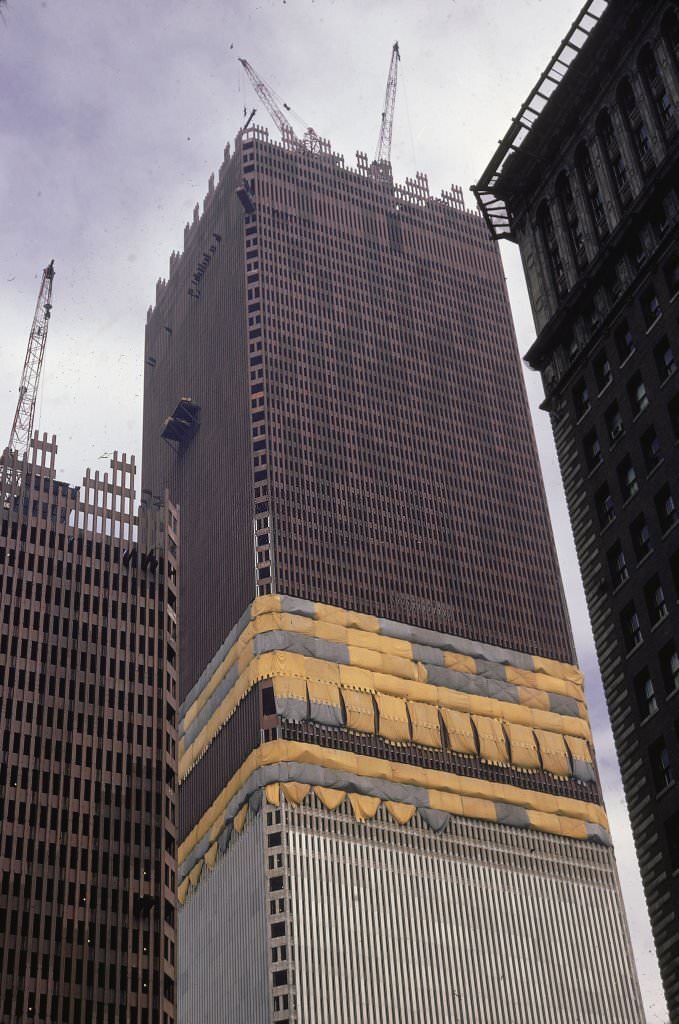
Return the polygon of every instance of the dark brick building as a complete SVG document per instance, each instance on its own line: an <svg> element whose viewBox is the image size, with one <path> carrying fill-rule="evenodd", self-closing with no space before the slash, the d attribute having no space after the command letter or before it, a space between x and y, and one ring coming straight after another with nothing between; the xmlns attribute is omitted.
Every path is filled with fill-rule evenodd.
<svg viewBox="0 0 679 1024"><path fill-rule="evenodd" d="M9 466L0 517L0 1012L2 1022L34 1021L67 1024L170 1024L175 1021L176 707L177 517L171 504L150 501L135 509L134 460L114 455L110 473L86 475L81 489L56 480L56 442L36 434L29 458L18 466L18 490Z"/></svg>
<svg viewBox="0 0 679 1024"><path fill-rule="evenodd" d="M550 414L665 988L673 1021L679 1021L679 522L679 197L679 14L676 3L613 0L586 4L563 45L529 97L476 188L483 212L496 237L508 237L519 243L538 335L526 358L542 375Z"/></svg>

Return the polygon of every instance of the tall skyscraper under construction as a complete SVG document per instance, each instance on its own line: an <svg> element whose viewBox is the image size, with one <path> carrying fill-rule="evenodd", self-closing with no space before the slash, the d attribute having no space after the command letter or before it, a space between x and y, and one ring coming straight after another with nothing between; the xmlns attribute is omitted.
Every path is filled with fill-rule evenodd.
<svg viewBox="0 0 679 1024"><path fill-rule="evenodd" d="M497 247L479 215L466 211L458 188L435 199L422 175L400 187L359 153L355 170L318 139L313 151L288 138L280 145L256 126L240 134L185 234L184 253L171 255L169 280L160 282L147 325L143 468L145 489L171 492L182 514L179 917L178 1014L182 1023L355 1022L639 1022L643 1017L612 850L595 769L581 674L576 666Z"/></svg>

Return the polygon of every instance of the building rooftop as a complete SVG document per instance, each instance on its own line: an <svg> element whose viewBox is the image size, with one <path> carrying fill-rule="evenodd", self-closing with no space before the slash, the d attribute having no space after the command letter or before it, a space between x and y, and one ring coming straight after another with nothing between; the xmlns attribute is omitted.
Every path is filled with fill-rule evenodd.
<svg viewBox="0 0 679 1024"><path fill-rule="evenodd" d="M505 198L525 176L526 167L533 164L544 147L546 140L552 137L555 125L563 124L562 114L574 105L573 101L585 92L594 74L600 72L599 64L591 61L581 51L594 35L602 34L612 27L611 17L607 17L614 0L587 0L538 81L522 105L477 184L472 188L484 217L495 238L512 238L512 228Z"/></svg>

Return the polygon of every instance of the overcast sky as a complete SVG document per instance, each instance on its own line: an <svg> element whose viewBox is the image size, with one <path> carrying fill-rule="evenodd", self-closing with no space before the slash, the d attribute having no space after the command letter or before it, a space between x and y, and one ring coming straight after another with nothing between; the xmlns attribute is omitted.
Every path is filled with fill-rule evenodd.
<svg viewBox="0 0 679 1024"><path fill-rule="evenodd" d="M242 122L244 107L259 106L258 121L274 131L235 58L244 55L283 98L353 164L356 149L374 155L391 46L398 39L402 54L392 153L396 180L425 171L434 193L455 183L467 189L479 176L520 105L579 10L581 0L265 0L249 3L238 0L10 0L0 8L0 218L0 448L7 444L28 334L43 266L55 258L54 308L38 413L40 429L59 435L59 475L78 484L86 465L106 469L112 449L140 452L144 320L159 276L167 276L169 251L183 248L183 228ZM527 382L581 666L585 669L596 741L649 1024L664 1024L665 1009L547 417L536 408L542 398L540 380L529 374ZM502 246L521 353L525 353L535 336L516 250Z"/></svg>

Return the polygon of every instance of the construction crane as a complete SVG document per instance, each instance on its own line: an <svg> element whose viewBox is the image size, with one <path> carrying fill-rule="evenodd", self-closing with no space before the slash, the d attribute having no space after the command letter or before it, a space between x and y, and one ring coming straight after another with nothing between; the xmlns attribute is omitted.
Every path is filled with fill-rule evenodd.
<svg viewBox="0 0 679 1024"><path fill-rule="evenodd" d="M51 300L54 275L54 260L44 270L30 334L19 390L19 395L7 449L3 460L5 467L14 466L18 470L23 457L28 454L30 444L32 440L37 396L52 306ZM5 478L5 492L20 482L15 478Z"/></svg>
<svg viewBox="0 0 679 1024"><path fill-rule="evenodd" d="M289 105L281 100L258 74L247 60L243 58L238 58L253 85L256 93L267 109L279 130L284 140L303 146L314 151L318 150L320 141L319 137L313 128L307 126L302 140L299 139L289 119L284 111L294 113Z"/></svg>
<svg viewBox="0 0 679 1024"><path fill-rule="evenodd" d="M385 93L385 97L375 158L375 164L389 164L391 157L391 146L393 122L397 83L398 65L400 59L399 42L395 42L392 49L390 64Z"/></svg>

